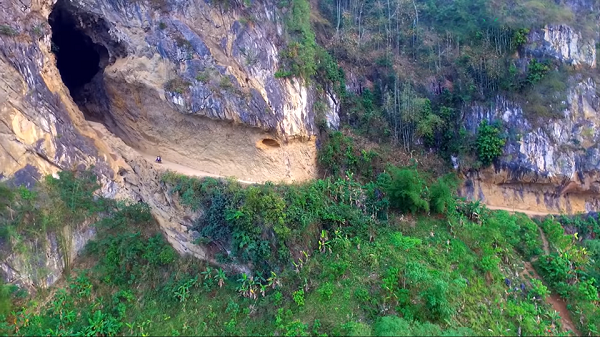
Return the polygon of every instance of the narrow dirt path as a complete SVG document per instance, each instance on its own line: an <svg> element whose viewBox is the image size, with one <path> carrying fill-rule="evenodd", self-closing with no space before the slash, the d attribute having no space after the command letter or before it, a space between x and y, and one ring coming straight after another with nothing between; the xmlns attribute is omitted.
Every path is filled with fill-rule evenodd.
<svg viewBox="0 0 600 337"><path fill-rule="evenodd" d="M154 165L155 169L164 171L169 170L183 175L199 177L209 177L226 179L227 177L206 172L199 169L183 165L169 160L169 154L161 153L162 163L155 163L156 156L146 153L128 146L119 138L106 129L104 125L98 122L88 121L88 123L102 139L107 140L108 145L117 143L120 144L122 150L128 152L128 156L137 155L143 158ZM236 181L245 184L257 184L257 182L236 179Z"/></svg>
<svg viewBox="0 0 600 337"><path fill-rule="evenodd" d="M576 328L569 311L567 308L566 303L558 294L552 294L545 299L552 307L556 311L560 314L561 320L561 324L564 331L571 330L575 336L581 336L580 332ZM543 281L543 280L538 274L530 262L524 262L524 276L528 275L533 278Z"/></svg>
<svg viewBox="0 0 600 337"><path fill-rule="evenodd" d="M546 255L550 254L549 243L541 227L538 226L538 228L543 244L543 250L545 255ZM537 256L536 259L537 261Z"/></svg>
<svg viewBox="0 0 600 337"><path fill-rule="evenodd" d="M562 327L564 331L570 330L577 336L581 335L573 323L571 315L567 308L566 303L558 294L552 294L545 299L552 307L556 311L560 314ZM491 210L504 210L514 214L515 213L523 213L531 217L537 216L558 215L557 213L541 212L498 206L486 205L487 208ZM524 276L527 275L533 278L535 278L543 282L543 280L536 271L531 263L537 261L538 257L534 257L531 262L525 262L524 265ZM542 240L544 254L547 255L550 253L549 243L542 229L538 225L538 229Z"/></svg>
<svg viewBox="0 0 600 337"><path fill-rule="evenodd" d="M566 306L566 302L557 294L552 293L551 295L546 298L546 300L552 307L556 311L560 314L561 320L561 324L564 331L570 330L577 336L581 336L580 332L576 328L574 324L570 313ZM539 257L534 257L531 262L524 262L524 275L528 275L533 278L535 278L543 282L543 279L539 275L534 268L531 263L537 261ZM550 254L549 243L542 229L538 226L543 245L543 250L545 255Z"/></svg>
<svg viewBox="0 0 600 337"><path fill-rule="evenodd" d="M152 155L138 151L136 152L146 160L156 165L155 168L168 170L188 176L205 177L221 178L225 179L227 177L209 173L186 166L171 162L163 157L161 157L161 163L156 163L155 161L156 157ZM256 184L258 183L244 180L236 179L236 181L246 184Z"/></svg>
<svg viewBox="0 0 600 337"><path fill-rule="evenodd" d="M523 213L529 216L539 216L556 215L560 215L559 213L541 212L521 209L506 207L489 205L484 203L488 209L493 210L504 210L513 213Z"/></svg>

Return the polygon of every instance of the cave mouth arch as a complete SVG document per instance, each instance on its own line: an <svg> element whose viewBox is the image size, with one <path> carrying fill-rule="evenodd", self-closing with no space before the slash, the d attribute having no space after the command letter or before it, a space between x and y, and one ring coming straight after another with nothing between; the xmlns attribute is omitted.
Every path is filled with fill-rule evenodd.
<svg viewBox="0 0 600 337"><path fill-rule="evenodd" d="M56 65L60 73L63 82L70 92L71 96L78 105L80 105L76 98L85 86L93 80L96 75L104 69L108 63L109 55L108 50L102 45L93 42L92 38L86 34L79 26L79 21L75 15L74 10L67 0L59 0L54 6L48 20L52 30L52 51L55 55L56 59Z"/></svg>

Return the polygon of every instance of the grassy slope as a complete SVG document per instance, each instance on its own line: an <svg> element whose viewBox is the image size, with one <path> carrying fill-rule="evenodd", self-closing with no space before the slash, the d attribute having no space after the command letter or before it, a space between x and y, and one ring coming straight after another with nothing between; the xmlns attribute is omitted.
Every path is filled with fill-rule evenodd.
<svg viewBox="0 0 600 337"><path fill-rule="evenodd" d="M39 305L41 298L18 301L2 330L6 334L57 334L206 335L405 335L459 335L517 335L519 329L523 335L555 335L561 330L559 317L551 313L550 306L538 297L547 296L546 287L520 278L523 262L542 253L542 243L537 225L524 216L513 216L505 212L482 213L483 223L477 224L458 214L431 216L403 216L391 211L388 221L377 220L362 233L363 224L352 223L328 229L323 250L317 244L283 264L277 271L274 286L265 287L264 297L258 286L254 287L257 297L241 295L241 275L229 275L221 288L217 270L201 262L178 257L162 238L143 207L121 205L112 209L110 216L97 225L101 234L78 262L68 281ZM206 186L214 183L209 179L204 181L185 180L188 185L181 184L179 193L184 194L192 186ZM267 188L278 194L298 187L272 187ZM586 304L585 315L592 318L595 310ZM334 207L343 208L344 202L325 201ZM512 281L512 290L506 286L505 277ZM522 282L526 291L515 290ZM553 243L559 236L548 235ZM182 178L170 177L172 183Z"/></svg>

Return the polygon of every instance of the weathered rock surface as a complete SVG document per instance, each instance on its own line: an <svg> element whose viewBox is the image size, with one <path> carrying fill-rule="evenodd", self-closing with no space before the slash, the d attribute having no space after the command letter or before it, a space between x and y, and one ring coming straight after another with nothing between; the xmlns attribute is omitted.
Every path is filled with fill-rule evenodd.
<svg viewBox="0 0 600 337"><path fill-rule="evenodd" d="M96 117L129 145L144 152L158 154L168 159L212 173L256 181L300 181L315 177L315 126L312 106L317 98L314 91L295 81L277 79L273 76L278 68L278 47L283 45L281 21L272 1L255 2L249 9L225 9L200 1L164 1L168 12L137 1L115 1L97 0L75 5L65 3L64 10L75 16L80 28L97 44L104 46L108 52L108 65L95 79L74 95L86 114ZM329 122L335 124L337 102L329 97L322 98L330 107Z"/></svg>
<svg viewBox="0 0 600 337"><path fill-rule="evenodd" d="M582 34L565 25L549 25L540 30L530 32L527 44L523 47L527 58L551 58L571 67L577 72L569 78L566 108L557 119L534 119L518 104L500 96L489 106L473 105L464 108L464 126L474 134L482 120L501 120L507 131L507 140L503 155L494 166L483 170L466 172L467 182L460 192L469 198L482 200L489 205L539 212L558 213L570 213L598 211L600 204L600 130L600 96L598 92L595 39L584 39ZM587 0L569 0L569 5L578 13L593 5Z"/></svg>
<svg viewBox="0 0 600 337"><path fill-rule="evenodd" d="M92 239L95 235L95 229L86 222L77 228L64 227L61 233L44 233L39 237L24 241L21 249L14 251L4 258L0 263L0 270L4 275L5 281L17 284L28 289L40 288L46 288L58 281L64 271L83 249L88 241Z"/></svg>
<svg viewBox="0 0 600 337"><path fill-rule="evenodd" d="M597 93L597 83L590 77L580 75L572 79L573 83L567 96L567 107L560 118L537 121L528 120L522 107L502 97L497 97L492 106L476 106L468 107L465 112L465 127L474 134L482 120L501 120L508 131L508 139L504 149L504 154L494 167L466 174L469 178L462 192L471 198L483 200L490 205L511 207L517 209L555 213L569 213L598 211L600 204L600 144L600 98Z"/></svg>
<svg viewBox="0 0 600 337"><path fill-rule="evenodd" d="M572 66L586 66L592 68L596 68L596 47L594 39L586 39L579 33L567 25L549 25L540 30L531 32L528 37L528 42L525 47L525 53L537 58L547 57L554 58Z"/></svg>
<svg viewBox="0 0 600 337"><path fill-rule="evenodd" d="M279 64L277 51L284 43L282 21L277 13L275 0L253 1L249 8L237 4L229 10L204 1L154 0L101 0L83 1L53 0L20 0L1 3L0 11L0 179L28 186L43 176L62 170L93 165L102 182L104 195L113 198L124 198L148 202L171 243L180 252L206 259L211 258L204 248L192 244L193 236L187 229L191 215L172 200L158 179L158 171L144 159L143 154L160 155L167 160L209 173L253 181L300 181L312 178L316 175L316 130L313 104L319 99L329 106L328 121L335 128L339 122L337 99L333 93L317 94L315 90L298 82L274 78ZM73 257L94 233L83 227L73 230L73 242L68 249L57 245L56 233L49 233L29 248L45 252L46 259L32 260L16 255L5 258L1 265L6 278L30 286L48 286L56 281L65 267L64 256ZM61 46L53 42L52 33L62 29L72 30L85 37L85 48L93 49L98 60L98 72L87 82L66 86L56 64L55 52L60 53ZM119 138L98 134L85 119L101 122ZM36 272L34 266L45 266Z"/></svg>

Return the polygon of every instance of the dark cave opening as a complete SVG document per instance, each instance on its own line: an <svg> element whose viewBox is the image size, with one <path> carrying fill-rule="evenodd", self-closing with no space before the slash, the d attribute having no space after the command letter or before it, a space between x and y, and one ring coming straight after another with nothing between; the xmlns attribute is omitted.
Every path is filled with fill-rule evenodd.
<svg viewBox="0 0 600 337"><path fill-rule="evenodd" d="M109 56L108 50L102 45L96 43L80 28L79 24L80 20L74 15L74 10L67 0L59 0L54 7L49 17L49 23L52 29L52 50L56 57L56 64L61 76L63 82L69 90L72 98L80 107L86 118L90 119L94 119L84 107L86 92L90 91L89 87L94 85L96 75L101 72L108 62Z"/></svg>

